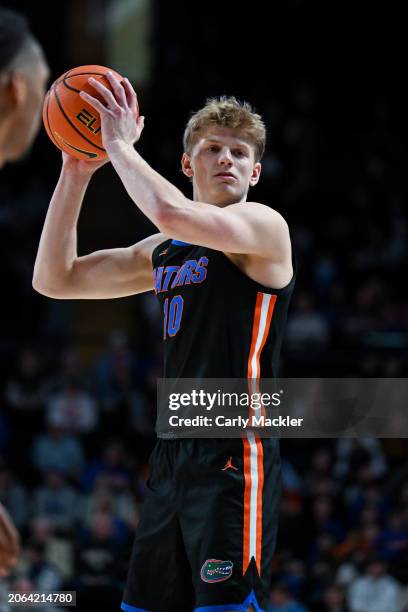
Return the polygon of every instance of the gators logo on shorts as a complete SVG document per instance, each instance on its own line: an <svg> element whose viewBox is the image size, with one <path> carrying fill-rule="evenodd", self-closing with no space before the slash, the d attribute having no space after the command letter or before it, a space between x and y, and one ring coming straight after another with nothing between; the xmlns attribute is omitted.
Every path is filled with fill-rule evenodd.
<svg viewBox="0 0 408 612"><path fill-rule="evenodd" d="M225 561L213 559L206 560L201 569L200 575L202 580L209 583L212 583L224 581L231 577L232 574L233 564L231 561Z"/></svg>

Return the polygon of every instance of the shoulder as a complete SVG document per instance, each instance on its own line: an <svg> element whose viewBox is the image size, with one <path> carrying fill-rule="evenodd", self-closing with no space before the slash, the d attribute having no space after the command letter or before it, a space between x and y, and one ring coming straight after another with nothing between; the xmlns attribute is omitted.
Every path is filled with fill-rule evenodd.
<svg viewBox="0 0 408 612"><path fill-rule="evenodd" d="M136 243L129 248L129 252L131 257L137 258L142 257L150 262L154 251L157 247L165 242L169 238L162 233L158 233L150 236Z"/></svg>

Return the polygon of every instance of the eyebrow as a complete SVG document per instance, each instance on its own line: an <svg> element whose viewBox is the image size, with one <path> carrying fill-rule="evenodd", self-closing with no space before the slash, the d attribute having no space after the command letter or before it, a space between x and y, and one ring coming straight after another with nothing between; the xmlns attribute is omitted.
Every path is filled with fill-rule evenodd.
<svg viewBox="0 0 408 612"><path fill-rule="evenodd" d="M204 138L205 142L210 143L208 142L213 142L219 144L225 142L221 139L213 138ZM241 143L237 143L233 145L231 145L232 147L245 148L250 148L250 145L246 143L241 141Z"/></svg>

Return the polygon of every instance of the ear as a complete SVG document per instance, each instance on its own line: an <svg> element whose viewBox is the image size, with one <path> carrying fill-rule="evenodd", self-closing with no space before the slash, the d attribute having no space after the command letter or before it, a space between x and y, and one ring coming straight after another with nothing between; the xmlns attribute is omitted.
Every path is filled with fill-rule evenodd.
<svg viewBox="0 0 408 612"><path fill-rule="evenodd" d="M27 79L25 75L21 72L17 71L10 72L10 78L8 86L8 92L13 105L18 106L18 107L24 104L27 98L28 92Z"/></svg>
<svg viewBox="0 0 408 612"><path fill-rule="evenodd" d="M194 173L193 169L191 165L191 158L189 154L184 152L182 156L181 163L183 173L188 177L191 178L193 177Z"/></svg>
<svg viewBox="0 0 408 612"><path fill-rule="evenodd" d="M262 163L258 162L254 164L254 165L249 182L250 186L255 186L258 182L260 177L261 171L261 164Z"/></svg>

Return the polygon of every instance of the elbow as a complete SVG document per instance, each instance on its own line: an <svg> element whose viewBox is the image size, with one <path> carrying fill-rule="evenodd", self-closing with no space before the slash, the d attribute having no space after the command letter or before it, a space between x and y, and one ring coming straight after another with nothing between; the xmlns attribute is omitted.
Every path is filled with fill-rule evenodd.
<svg viewBox="0 0 408 612"><path fill-rule="evenodd" d="M59 287L55 284L49 283L51 282L46 282L37 275L35 273L32 280L32 286L35 291L40 294L47 297L57 299L61 299L63 296L63 292L61 287Z"/></svg>
<svg viewBox="0 0 408 612"><path fill-rule="evenodd" d="M37 278L33 277L32 284L33 289L38 293L47 297L55 297L52 290L43 283Z"/></svg>

